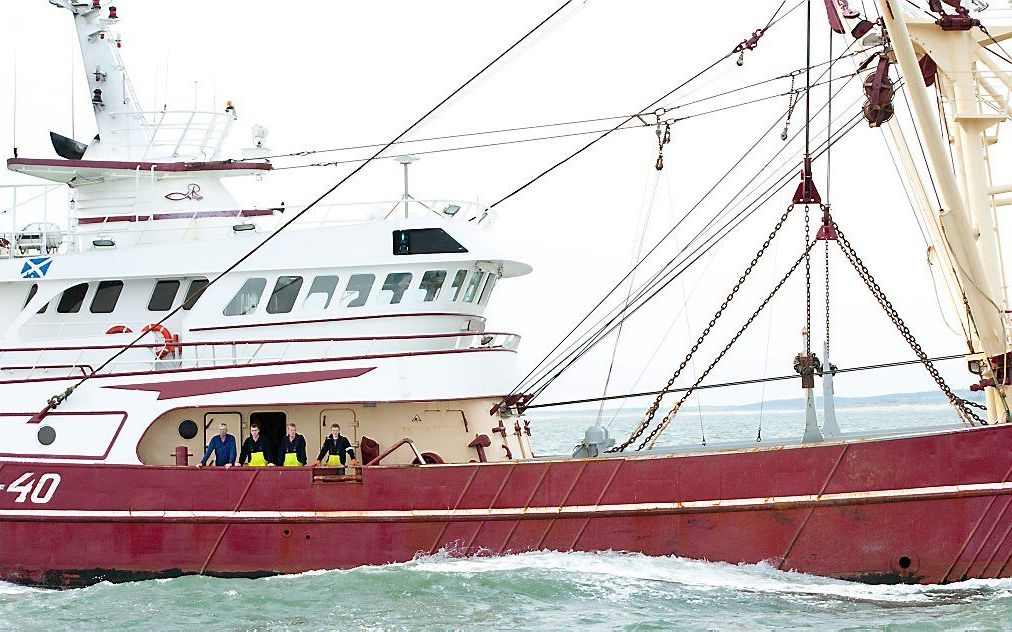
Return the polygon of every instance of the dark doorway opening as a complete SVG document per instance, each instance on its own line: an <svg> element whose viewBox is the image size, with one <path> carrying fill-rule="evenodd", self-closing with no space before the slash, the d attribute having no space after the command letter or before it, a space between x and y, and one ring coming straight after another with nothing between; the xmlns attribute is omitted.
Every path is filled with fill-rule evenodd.
<svg viewBox="0 0 1012 632"><path fill-rule="evenodd" d="M268 440L274 453L270 455L264 455L272 462L280 466L283 462L282 448L284 439L286 432L286 414L283 412L254 412L249 415L250 424L257 423L261 431L261 435Z"/></svg>

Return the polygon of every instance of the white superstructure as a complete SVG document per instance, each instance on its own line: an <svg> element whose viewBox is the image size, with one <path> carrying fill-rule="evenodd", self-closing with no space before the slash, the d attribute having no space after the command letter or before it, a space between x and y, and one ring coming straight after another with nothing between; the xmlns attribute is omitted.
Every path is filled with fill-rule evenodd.
<svg viewBox="0 0 1012 632"><path fill-rule="evenodd" d="M219 153L236 113L230 104L219 113L140 111L119 52L115 9L98 1L50 0L74 15L99 133L81 153L56 159L13 158L8 169L66 185L72 190L69 228L38 221L0 237L0 397L7 403L0 419L5 439L1 458L170 464L179 445L198 457L222 420L244 437L252 420L258 420L269 436L280 437L285 421L295 421L314 452L335 421L357 445L366 437L384 450L406 436L432 458L445 461L498 460L530 455L529 428L490 410L516 381L515 352L519 337L487 328L483 314L498 280L530 272L528 265L511 259L488 237L494 214L478 205L442 200L372 202L374 220L347 221L344 207L321 205L263 244L273 230L302 206L268 207L238 203L221 184L222 177L270 172L268 160L230 160ZM262 243L253 256L216 282L220 273ZM74 392L40 416L49 401L72 387ZM390 462L411 461L414 453L405 449L390 456ZM123 351L147 328L145 339Z"/></svg>

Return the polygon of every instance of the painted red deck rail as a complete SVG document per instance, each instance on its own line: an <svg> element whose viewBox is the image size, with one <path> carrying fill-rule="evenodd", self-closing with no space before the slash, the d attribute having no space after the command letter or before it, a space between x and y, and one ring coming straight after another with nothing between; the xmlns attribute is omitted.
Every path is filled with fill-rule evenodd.
<svg viewBox="0 0 1012 632"><path fill-rule="evenodd" d="M226 346L256 344L283 344L294 343L298 344L326 342L353 342L395 340L431 339L461 337L513 337L519 341L519 334L504 332L451 332L451 333L342 337L325 338L279 339L261 339L218 341L171 342L171 346L181 347ZM18 347L0 348L0 353L97 350L121 350L125 345L93 345L34 347ZM165 346L165 342L157 343L140 343L129 346L139 348L161 348Z"/></svg>

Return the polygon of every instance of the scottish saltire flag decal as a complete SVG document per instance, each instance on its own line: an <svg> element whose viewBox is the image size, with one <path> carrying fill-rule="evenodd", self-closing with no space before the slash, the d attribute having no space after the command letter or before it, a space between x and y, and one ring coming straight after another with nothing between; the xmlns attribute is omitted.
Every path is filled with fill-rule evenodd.
<svg viewBox="0 0 1012 632"><path fill-rule="evenodd" d="M36 257L27 259L21 271L21 276L26 279L35 279L44 277L51 265L52 261L52 257Z"/></svg>

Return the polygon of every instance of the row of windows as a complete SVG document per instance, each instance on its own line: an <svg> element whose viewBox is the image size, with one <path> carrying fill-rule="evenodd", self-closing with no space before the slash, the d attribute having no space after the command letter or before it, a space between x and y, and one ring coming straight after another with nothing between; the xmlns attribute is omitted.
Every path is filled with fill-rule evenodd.
<svg viewBox="0 0 1012 632"><path fill-rule="evenodd" d="M473 271L457 270L448 284L448 272L444 270L431 270L423 273L417 285L413 285L414 275L409 272L388 273L375 298L376 304L398 304L402 302L431 302L439 300L446 302L486 303L497 279L496 274ZM335 307L352 308L366 305L376 284L376 276L372 274L352 274L342 292L338 292L340 278L332 274L314 277L302 301L302 310L319 311ZM266 313L290 313L296 306L304 284L302 276L279 276L267 298ZM257 310L267 287L267 278L249 278L227 304L222 312L227 316L251 315Z"/></svg>
<svg viewBox="0 0 1012 632"><path fill-rule="evenodd" d="M115 309L124 285L122 280L105 280L99 282L89 308L90 313L106 314L112 313ZM155 312L169 311L173 305L181 285L180 280L161 280L156 282L154 289L148 302L148 310ZM78 313L82 308L89 289L89 283L81 283L67 289L61 294L56 307L57 313ZM187 310L191 309L209 284L208 279L201 278L190 281L182 309ZM32 300L38 291L38 284L32 284L25 302L25 307ZM43 314L49 307L48 303L37 312Z"/></svg>

